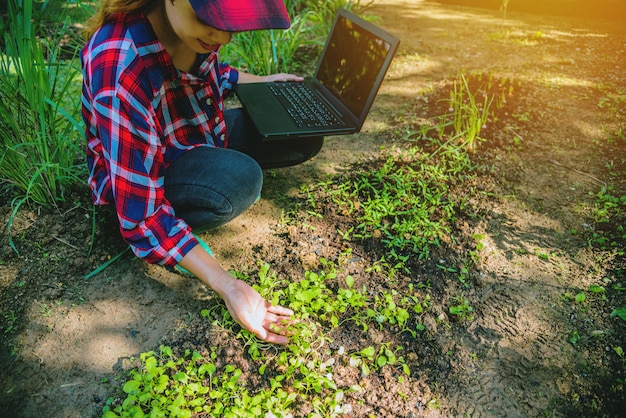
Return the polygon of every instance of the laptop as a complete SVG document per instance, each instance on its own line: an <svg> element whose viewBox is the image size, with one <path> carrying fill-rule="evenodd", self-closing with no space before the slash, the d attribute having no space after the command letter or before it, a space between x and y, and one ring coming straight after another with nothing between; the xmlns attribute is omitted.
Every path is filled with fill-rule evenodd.
<svg viewBox="0 0 626 418"><path fill-rule="evenodd" d="M293 137L307 137L352 134L360 131L399 45L399 39L388 32L344 9L339 9L318 63L314 77L303 82L281 82L236 84L234 91L246 112L251 119L264 140L275 140Z"/></svg>

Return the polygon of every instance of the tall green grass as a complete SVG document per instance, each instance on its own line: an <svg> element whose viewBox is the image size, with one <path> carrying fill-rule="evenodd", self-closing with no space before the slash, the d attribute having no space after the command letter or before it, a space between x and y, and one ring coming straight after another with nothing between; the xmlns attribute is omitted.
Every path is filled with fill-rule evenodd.
<svg viewBox="0 0 626 418"><path fill-rule="evenodd" d="M33 0L9 0L7 19L0 21L0 27L5 28L3 37L4 51L0 58L0 178L14 186L17 198L15 202L31 201L44 206L52 206L64 198L64 193L71 185L79 180L79 166L75 163L83 151L79 145L81 128L78 119L80 101L78 100L80 72L76 59L65 59L62 55L68 52L61 47L61 39L68 24L67 20L48 32L54 34L49 37L38 37L33 19Z"/></svg>
<svg viewBox="0 0 626 418"><path fill-rule="evenodd" d="M233 42L225 46L220 56L235 66L248 72L259 75L265 75L283 72L294 72L303 66L295 60L296 51L309 47L315 47L317 44L316 40L306 36L307 23L306 14L291 17L292 26L287 30L250 31L237 34Z"/></svg>
<svg viewBox="0 0 626 418"><path fill-rule="evenodd" d="M450 93L449 106L449 113L442 116L439 126L440 138L442 137L444 129L452 127L452 131L450 140L457 142L472 151L476 149L477 141L481 140L480 134L481 130L488 120L494 97L484 94L482 98L482 103L479 99L480 91L473 93L465 76L462 72L453 83L453 88Z"/></svg>
<svg viewBox="0 0 626 418"><path fill-rule="evenodd" d="M322 2L315 0L287 0L285 3L291 18L291 27L287 30L266 30L238 33L231 42L221 50L221 58L237 67L258 75L265 75L282 72L294 72L308 75L313 69L310 57L321 49L332 24L335 13L340 8L345 8L358 13L366 7L361 4L361 0L330 0Z"/></svg>

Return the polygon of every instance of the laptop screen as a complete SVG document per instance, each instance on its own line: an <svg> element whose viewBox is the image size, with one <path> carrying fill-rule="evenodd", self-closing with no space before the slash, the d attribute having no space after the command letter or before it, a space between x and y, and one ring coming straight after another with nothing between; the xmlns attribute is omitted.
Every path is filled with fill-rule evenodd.
<svg viewBox="0 0 626 418"><path fill-rule="evenodd" d="M364 119L369 108L368 103L369 99L375 95L374 86L379 76L385 76L380 71L391 50L392 45L344 16L339 14L317 71L316 78L331 92L359 119Z"/></svg>

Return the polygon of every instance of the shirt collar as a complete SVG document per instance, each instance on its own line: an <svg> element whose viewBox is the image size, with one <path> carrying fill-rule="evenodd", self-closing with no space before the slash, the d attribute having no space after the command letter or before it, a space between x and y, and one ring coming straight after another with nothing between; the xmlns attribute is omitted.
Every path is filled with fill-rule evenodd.
<svg viewBox="0 0 626 418"><path fill-rule="evenodd" d="M165 81L184 80L200 82L204 81L210 68L211 61L217 60L217 51L199 56L200 62L198 73L196 76L186 73L183 78L180 70L176 69L171 58L157 37L150 22L142 12L137 14L129 16L127 22L130 33L138 50L139 56L143 62L143 66L146 70L154 92L158 92Z"/></svg>

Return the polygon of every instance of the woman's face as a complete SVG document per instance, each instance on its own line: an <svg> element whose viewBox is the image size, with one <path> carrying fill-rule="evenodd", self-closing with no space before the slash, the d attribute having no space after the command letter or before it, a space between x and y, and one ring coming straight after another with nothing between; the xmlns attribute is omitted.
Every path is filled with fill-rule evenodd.
<svg viewBox="0 0 626 418"><path fill-rule="evenodd" d="M172 29L179 40L196 53L205 54L216 50L221 46L231 41L232 33L219 30L205 24L199 19L188 0L165 0L165 12Z"/></svg>

